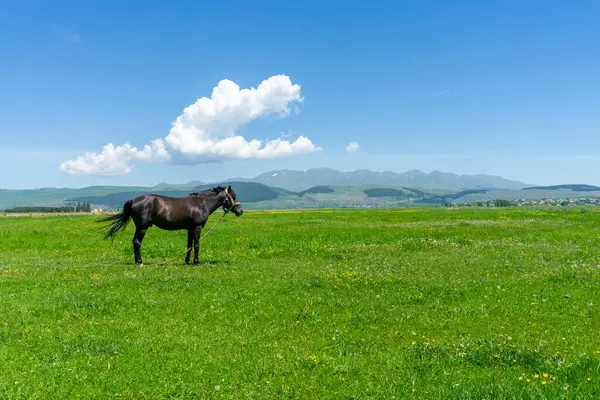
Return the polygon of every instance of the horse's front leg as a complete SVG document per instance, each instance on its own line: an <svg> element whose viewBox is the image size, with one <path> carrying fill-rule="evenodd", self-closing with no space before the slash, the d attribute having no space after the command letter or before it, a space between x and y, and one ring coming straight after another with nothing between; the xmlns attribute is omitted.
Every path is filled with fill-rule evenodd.
<svg viewBox="0 0 600 400"><path fill-rule="evenodd" d="M202 225L201 225L194 227L194 261L193 261L195 265L199 264L199 250L200 234L202 229Z"/></svg>
<svg viewBox="0 0 600 400"><path fill-rule="evenodd" d="M187 250L185 260L186 264L190 264L190 259L194 238L194 229L192 228L188 230Z"/></svg>

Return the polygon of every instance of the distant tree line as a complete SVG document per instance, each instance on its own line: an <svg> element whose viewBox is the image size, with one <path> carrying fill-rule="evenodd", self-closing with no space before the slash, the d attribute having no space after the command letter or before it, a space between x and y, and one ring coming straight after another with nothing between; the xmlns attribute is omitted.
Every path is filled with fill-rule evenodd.
<svg viewBox="0 0 600 400"><path fill-rule="evenodd" d="M510 207L515 205L516 204L515 202L511 200L501 199L497 199L494 201L494 205L497 207Z"/></svg>
<svg viewBox="0 0 600 400"><path fill-rule="evenodd" d="M510 207L515 206L518 204L516 202L512 200L501 199L497 199L495 200L481 201L470 203L465 204L466 206L489 207Z"/></svg>
<svg viewBox="0 0 600 400"><path fill-rule="evenodd" d="M78 202L75 208L75 212L91 212L91 203L84 203Z"/></svg>
<svg viewBox="0 0 600 400"><path fill-rule="evenodd" d="M50 207L44 206L25 206L12 208L4 210L5 213L61 213L84 212L91 212L91 204L78 202L75 206Z"/></svg>

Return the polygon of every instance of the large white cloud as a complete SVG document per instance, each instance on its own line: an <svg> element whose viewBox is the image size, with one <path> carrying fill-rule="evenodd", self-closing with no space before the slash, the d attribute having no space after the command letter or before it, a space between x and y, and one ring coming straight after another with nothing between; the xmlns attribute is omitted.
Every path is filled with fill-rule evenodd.
<svg viewBox="0 0 600 400"><path fill-rule="evenodd" d="M117 146L108 143L100 153L87 153L83 156L62 163L59 168L61 172L77 174L113 175L130 173L136 161L157 162L169 161L176 163L194 164L224 161L230 159L261 159L313 152L319 150L308 138L301 136L292 142L281 138L264 142L254 139L249 141L235 133L240 127L255 119L272 115L287 116L296 104L303 102L300 85L292 83L289 77L282 75L277 75L264 80L257 88L243 89L230 80L221 80L213 90L210 98L202 97L193 104L184 109L183 113L172 123L172 127L165 139L158 139L145 146L140 150L127 143Z"/></svg>

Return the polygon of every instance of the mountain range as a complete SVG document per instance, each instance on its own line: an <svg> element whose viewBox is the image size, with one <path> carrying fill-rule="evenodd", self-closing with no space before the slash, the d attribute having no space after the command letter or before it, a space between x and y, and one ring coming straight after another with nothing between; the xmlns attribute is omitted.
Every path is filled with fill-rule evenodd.
<svg viewBox="0 0 600 400"><path fill-rule="evenodd" d="M136 186L92 186L79 189L49 188L26 190L0 190L0 210L18 207L41 206L45 207L70 206L78 202L91 203L94 208L120 209L125 201L145 193L151 193L180 197L221 184L231 184L246 209L279 209L341 207L394 207L415 204L440 204L474 202L499 199L529 199L575 197L600 197L600 187L583 185L530 186L524 183L490 175L460 175L435 171L428 173L416 170L400 173L360 170L346 173L324 167L305 171L282 170L270 171L250 179L234 178L219 182L196 181L178 184L160 183L152 187Z"/></svg>
<svg viewBox="0 0 600 400"><path fill-rule="evenodd" d="M377 172L364 169L348 172L344 172L328 168L315 168L304 171L290 170L275 170L263 173L253 178L244 178L238 177L225 180L224 182L254 182L291 191L302 191L315 186L324 186L337 185L348 186L371 185L387 185L416 187L430 189L464 190L471 189L495 189L518 190L532 185L521 182L510 180L497 176L481 174L473 175L459 175L451 173L436 171L426 173L419 170L413 170L401 173L388 171ZM187 187L191 184L201 185L206 182L197 181L184 184L170 185L162 182L159 187Z"/></svg>

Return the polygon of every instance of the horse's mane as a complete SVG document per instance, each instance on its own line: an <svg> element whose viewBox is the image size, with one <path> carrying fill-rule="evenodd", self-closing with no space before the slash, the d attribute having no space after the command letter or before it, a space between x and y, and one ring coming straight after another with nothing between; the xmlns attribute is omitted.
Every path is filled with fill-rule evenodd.
<svg viewBox="0 0 600 400"><path fill-rule="evenodd" d="M194 192L189 194L189 196L204 196L210 194L217 194L225 190L225 187L219 186L218 186L198 192Z"/></svg>

